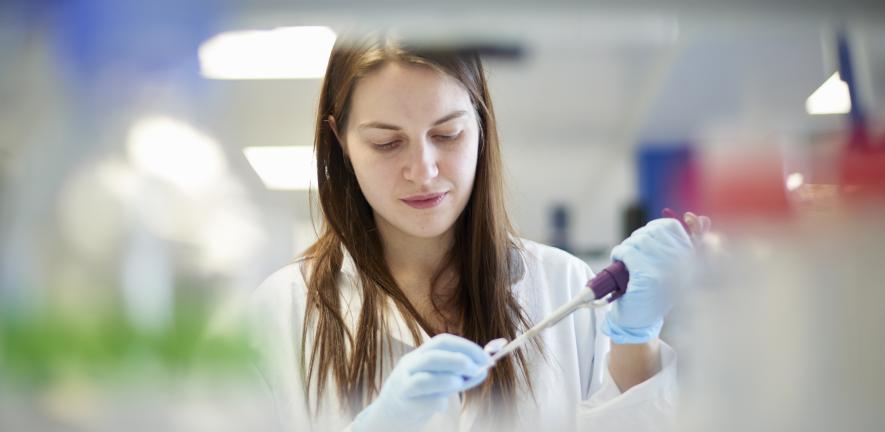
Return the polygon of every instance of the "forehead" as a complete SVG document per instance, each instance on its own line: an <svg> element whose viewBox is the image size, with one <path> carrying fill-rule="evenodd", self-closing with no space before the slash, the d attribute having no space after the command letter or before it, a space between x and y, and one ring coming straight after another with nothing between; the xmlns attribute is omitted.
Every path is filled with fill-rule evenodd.
<svg viewBox="0 0 885 432"><path fill-rule="evenodd" d="M364 77L356 84L351 99L351 115L348 123L352 125L367 121L379 121L393 123L404 127L410 124L429 124L443 116L457 110L473 111L469 93L457 79L428 66L396 62L388 62L375 71Z"/></svg>

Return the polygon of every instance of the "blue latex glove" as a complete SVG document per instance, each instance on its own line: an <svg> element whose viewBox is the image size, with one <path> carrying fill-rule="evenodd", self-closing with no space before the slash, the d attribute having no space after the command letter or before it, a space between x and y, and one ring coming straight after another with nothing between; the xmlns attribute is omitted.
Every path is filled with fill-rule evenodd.
<svg viewBox="0 0 885 432"><path fill-rule="evenodd" d="M351 426L354 432L373 431L408 430L419 430L435 413L447 410L448 399L451 395L471 388L481 383L487 376L489 367L493 365L491 358L480 346L469 340L449 334L440 334L401 358L393 369L390 375L384 382L376 400L359 413Z"/></svg>
<svg viewBox="0 0 885 432"><path fill-rule="evenodd" d="M652 220L645 226L637 230L627 239L612 250L611 259L623 262L629 273L629 280L626 293L614 303L603 324L602 330L614 343L623 344L645 343L657 338L663 325L663 318L672 306L672 301L675 289L687 280L690 261L694 254L694 249L691 239L678 220L670 218Z"/></svg>

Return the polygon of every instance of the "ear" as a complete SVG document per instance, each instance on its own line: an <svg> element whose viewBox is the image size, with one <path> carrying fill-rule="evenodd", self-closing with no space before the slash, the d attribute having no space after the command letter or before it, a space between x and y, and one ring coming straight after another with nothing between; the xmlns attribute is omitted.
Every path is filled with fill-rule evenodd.
<svg viewBox="0 0 885 432"><path fill-rule="evenodd" d="M333 115L328 115L327 121L332 132L335 136L341 146L344 153L346 156L348 153L346 143L339 134L338 129L338 125Z"/></svg>

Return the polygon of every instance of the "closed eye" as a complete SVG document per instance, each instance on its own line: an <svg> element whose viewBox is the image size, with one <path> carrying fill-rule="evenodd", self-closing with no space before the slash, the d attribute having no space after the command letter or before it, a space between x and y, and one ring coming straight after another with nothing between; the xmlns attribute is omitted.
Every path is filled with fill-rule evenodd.
<svg viewBox="0 0 885 432"><path fill-rule="evenodd" d="M374 147L378 150L390 150L394 148L398 145L400 141L398 140L394 140L385 143L373 144Z"/></svg>
<svg viewBox="0 0 885 432"><path fill-rule="evenodd" d="M462 132L457 132L459 133L444 135L438 135L434 136L439 140L444 141L452 141L460 137L461 133Z"/></svg>

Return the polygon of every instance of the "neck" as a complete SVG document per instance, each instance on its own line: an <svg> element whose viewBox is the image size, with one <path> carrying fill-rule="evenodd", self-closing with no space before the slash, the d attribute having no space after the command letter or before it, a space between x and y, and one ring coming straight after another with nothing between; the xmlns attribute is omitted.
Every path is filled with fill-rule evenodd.
<svg viewBox="0 0 885 432"><path fill-rule="evenodd" d="M419 279L423 277L429 283L430 279L439 271L445 257L452 246L453 236L453 229L448 230L439 236L435 237L415 237L397 230L385 223L379 223L378 228L384 250L385 258L392 274L406 276L412 279Z"/></svg>
<svg viewBox="0 0 885 432"><path fill-rule="evenodd" d="M454 238L454 226L437 237L414 237L397 229L376 215L376 219L386 261L392 276L403 293L429 327L424 329L432 335L442 331L459 331L452 326L456 313L449 309L452 290L456 279L450 269L442 269L447 253L452 249ZM440 277L436 282L432 279L439 273Z"/></svg>

